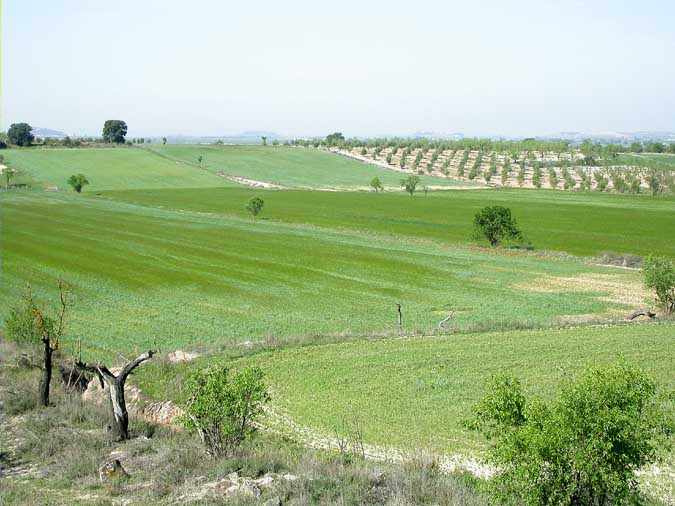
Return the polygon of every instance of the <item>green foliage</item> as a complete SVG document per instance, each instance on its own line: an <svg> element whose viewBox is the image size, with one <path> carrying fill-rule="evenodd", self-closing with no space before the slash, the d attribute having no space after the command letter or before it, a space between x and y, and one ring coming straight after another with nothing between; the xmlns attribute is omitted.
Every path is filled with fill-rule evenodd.
<svg viewBox="0 0 675 506"><path fill-rule="evenodd" d="M103 127L102 135L104 142L111 143L123 144L125 141L125 137L127 133L127 126L125 122L121 120L106 120Z"/></svg>
<svg viewBox="0 0 675 506"><path fill-rule="evenodd" d="M186 386L188 400L184 407L185 414L182 418L183 424L187 429L198 433L209 454L214 456L229 454L254 432L254 423L262 411L269 398L262 371L254 367L248 367L232 375L224 365L214 365L204 369L196 371L187 379Z"/></svg>
<svg viewBox="0 0 675 506"><path fill-rule="evenodd" d="M9 315L5 322L5 334L9 340L21 344L34 345L38 343L41 337L40 330L36 321L36 311L38 308L33 298L30 287L28 287L16 306L10 309ZM45 318L45 328L52 330L54 326L53 320L49 318Z"/></svg>
<svg viewBox="0 0 675 506"><path fill-rule="evenodd" d="M406 178L401 180L400 184L404 189L412 197L414 194L418 185L421 181L419 177L415 175L411 175Z"/></svg>
<svg viewBox="0 0 675 506"><path fill-rule="evenodd" d="M264 206L264 202L261 197L255 196L257 197L252 197L246 205L246 209L249 213L254 221L259 214L262 210Z"/></svg>
<svg viewBox="0 0 675 506"><path fill-rule="evenodd" d="M668 314L672 313L675 308L675 269L673 263L670 259L664 257L649 255L645 260L643 266L643 278L646 287L655 290L657 299Z"/></svg>
<svg viewBox="0 0 675 506"><path fill-rule="evenodd" d="M81 174L71 175L67 182L77 193L81 193L84 186L90 184L85 175Z"/></svg>
<svg viewBox="0 0 675 506"><path fill-rule="evenodd" d="M10 142L18 146L30 146L34 139L32 132L32 128L29 124L25 123L17 123L10 125L10 126L7 132L7 137Z"/></svg>
<svg viewBox="0 0 675 506"><path fill-rule="evenodd" d="M556 189L557 189L559 182L559 180L555 169L551 167L548 171L549 179L549 184L551 188Z"/></svg>
<svg viewBox="0 0 675 506"><path fill-rule="evenodd" d="M672 425L658 399L654 382L638 368L621 363L615 365L589 369L574 382L564 386L558 398L549 403L536 399L527 402L518 380L506 377L495 377L488 385L486 396L476 405L471 426L493 441L490 451L490 460L500 471L494 479L493 488L498 499L533 505L611 505L624 503L638 494L635 471L657 459L657 451L666 441Z"/></svg>
<svg viewBox="0 0 675 506"><path fill-rule="evenodd" d="M540 166L538 162L535 162L535 164L533 170L532 181L533 185L537 188L541 188L542 184L542 171Z"/></svg>
<svg viewBox="0 0 675 506"><path fill-rule="evenodd" d="M336 133L329 134L325 139L326 144L330 146L334 146L342 143L345 142L345 138L343 134L339 132L334 132Z"/></svg>
<svg viewBox="0 0 675 506"><path fill-rule="evenodd" d="M378 176L375 176L370 182L370 187L376 191L374 192L382 191L384 188Z"/></svg>
<svg viewBox="0 0 675 506"><path fill-rule="evenodd" d="M474 217L474 226L476 235L485 237L493 247L499 245L504 239L515 240L522 240L522 232L517 228L515 220L512 216L510 209L502 206L488 206L481 209Z"/></svg>

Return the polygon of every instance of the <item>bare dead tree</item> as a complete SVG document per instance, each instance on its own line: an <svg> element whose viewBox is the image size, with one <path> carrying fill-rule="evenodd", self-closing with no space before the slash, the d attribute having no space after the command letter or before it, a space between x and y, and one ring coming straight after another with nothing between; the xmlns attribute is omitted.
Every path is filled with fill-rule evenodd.
<svg viewBox="0 0 675 506"><path fill-rule="evenodd" d="M156 352L151 349L126 364L117 375L113 373L104 365L100 363L89 365L80 362L77 366L95 373L99 380L102 389L106 386L108 387L109 401L111 413L111 428L113 439L117 441L123 441L129 439L128 425L129 419L125 399L125 383L128 376L140 365L151 358Z"/></svg>
<svg viewBox="0 0 675 506"><path fill-rule="evenodd" d="M641 308L636 310L630 314L625 318L628 320L633 320L638 317L641 316L646 316L652 319L656 317L656 313L655 313L649 309L645 308Z"/></svg>
<svg viewBox="0 0 675 506"><path fill-rule="evenodd" d="M52 358L53 354L59 347L59 343L65 327L65 317L68 306L67 293L67 285L60 279L58 283L60 298L60 310L56 323L44 315L43 311L32 302L32 296L28 295L31 306L31 310L34 318L36 328L43 346L43 361L42 374L39 386L40 403L45 407L49 406L50 388L52 376L53 363Z"/></svg>

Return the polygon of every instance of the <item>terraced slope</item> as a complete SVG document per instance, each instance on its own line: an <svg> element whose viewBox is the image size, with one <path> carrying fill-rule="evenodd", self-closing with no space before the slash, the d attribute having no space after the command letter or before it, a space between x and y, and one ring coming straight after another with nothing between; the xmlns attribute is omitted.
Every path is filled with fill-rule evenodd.
<svg viewBox="0 0 675 506"><path fill-rule="evenodd" d="M385 186L399 187L402 175L397 173L334 154L308 148L276 146L261 146L167 145L162 146L156 145L152 150L163 155L199 166L198 156L202 157L201 165L211 171L248 179L252 181L261 181L285 187L329 189L366 189L373 177L379 177ZM420 184L450 186L458 183L445 178L425 176Z"/></svg>

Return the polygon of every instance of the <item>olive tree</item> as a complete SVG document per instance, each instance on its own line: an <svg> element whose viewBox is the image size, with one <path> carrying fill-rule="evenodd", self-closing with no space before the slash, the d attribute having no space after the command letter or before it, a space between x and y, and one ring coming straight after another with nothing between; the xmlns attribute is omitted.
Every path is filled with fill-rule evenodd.
<svg viewBox="0 0 675 506"><path fill-rule="evenodd" d="M495 376L488 383L485 396L473 409L473 416L468 425L483 434L490 442L489 461L499 470L490 486L498 500L515 504L542 505L590 505L607 506L632 502L638 495L637 470L658 460L659 447L668 446L668 436L673 427L672 419L664 408L654 381L638 368L622 363L587 370L577 379L564 385L558 397L549 402L538 399L527 399L518 380L508 376Z"/></svg>
<svg viewBox="0 0 675 506"><path fill-rule="evenodd" d="M512 217L510 209L500 206L488 206L481 209L474 217L474 227L476 237L484 237L493 247L497 246L505 239L518 241L522 240L522 233L518 228L515 219Z"/></svg>
<svg viewBox="0 0 675 506"><path fill-rule="evenodd" d="M384 188L381 181L376 175L370 182L370 186L376 193L380 191L383 191Z"/></svg>

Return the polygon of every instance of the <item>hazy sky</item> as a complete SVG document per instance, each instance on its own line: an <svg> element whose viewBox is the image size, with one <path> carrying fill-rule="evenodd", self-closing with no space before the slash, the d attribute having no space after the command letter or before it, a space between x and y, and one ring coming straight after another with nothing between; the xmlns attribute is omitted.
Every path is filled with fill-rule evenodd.
<svg viewBox="0 0 675 506"><path fill-rule="evenodd" d="M125 119L131 135L195 134L216 135L252 130L268 130L290 135L324 134L338 129L348 135L399 134L426 131L505 135L534 135L565 131L601 132L606 131L675 130L675 2L671 0L585 0L350 1L104 0L3 0L2 41L2 128L19 121L73 133L99 134L105 119Z"/></svg>

